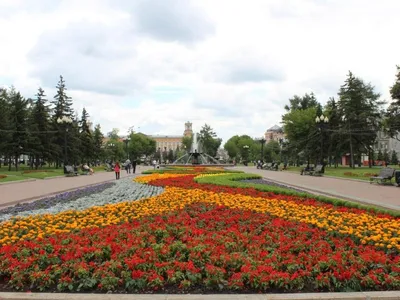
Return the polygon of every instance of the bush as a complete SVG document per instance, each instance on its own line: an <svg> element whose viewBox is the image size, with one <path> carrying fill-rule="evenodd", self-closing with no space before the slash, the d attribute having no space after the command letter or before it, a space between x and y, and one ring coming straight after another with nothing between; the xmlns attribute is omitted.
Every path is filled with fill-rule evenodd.
<svg viewBox="0 0 400 300"><path fill-rule="evenodd" d="M0 175L0 179L8 178L7 177L7 175L1 174Z"/></svg>

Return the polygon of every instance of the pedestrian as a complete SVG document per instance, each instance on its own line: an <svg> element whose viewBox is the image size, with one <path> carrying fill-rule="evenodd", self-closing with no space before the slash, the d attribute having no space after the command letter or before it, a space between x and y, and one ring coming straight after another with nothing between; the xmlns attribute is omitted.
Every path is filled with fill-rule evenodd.
<svg viewBox="0 0 400 300"><path fill-rule="evenodd" d="M156 169L156 165L157 163L155 159L154 159L152 163L153 163L154 171Z"/></svg>
<svg viewBox="0 0 400 300"><path fill-rule="evenodd" d="M134 174L136 170L137 161L135 158L132 162L132 166L133 172Z"/></svg>
<svg viewBox="0 0 400 300"><path fill-rule="evenodd" d="M128 158L125 163L125 167L127 174L129 173L130 175L131 171L131 162Z"/></svg>
<svg viewBox="0 0 400 300"><path fill-rule="evenodd" d="M114 169L116 177L116 180L119 180L120 178L120 168L121 170L119 162L116 162L115 165Z"/></svg>

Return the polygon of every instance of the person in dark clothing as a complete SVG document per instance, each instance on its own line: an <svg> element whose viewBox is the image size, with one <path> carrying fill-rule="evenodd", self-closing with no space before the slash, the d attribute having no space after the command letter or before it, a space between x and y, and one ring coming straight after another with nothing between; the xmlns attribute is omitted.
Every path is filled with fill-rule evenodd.
<svg viewBox="0 0 400 300"><path fill-rule="evenodd" d="M135 158L132 162L132 170L134 174L136 170L137 161Z"/></svg>

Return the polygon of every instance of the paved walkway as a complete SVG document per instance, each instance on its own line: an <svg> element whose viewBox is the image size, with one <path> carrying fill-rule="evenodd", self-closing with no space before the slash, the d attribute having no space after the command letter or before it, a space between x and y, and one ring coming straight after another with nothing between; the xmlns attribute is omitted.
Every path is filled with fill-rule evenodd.
<svg viewBox="0 0 400 300"><path fill-rule="evenodd" d="M115 180L115 172L98 172L91 176L89 175L69 177L61 177L45 179L44 180L40 179L32 181L18 182L14 182L0 185L0 207L3 207L15 204L21 202L25 202L40 198L49 195L54 194L73 189L76 189L81 187L100 183ZM126 174L126 170L121 170L121 178L137 175L139 175L142 171L153 168L148 166L138 166L136 169L136 174Z"/></svg>
<svg viewBox="0 0 400 300"><path fill-rule="evenodd" d="M328 177L306 176L302 176L299 174L282 171L275 171L261 170L253 166L249 167L235 167L234 170L241 170L250 173L258 174L267 179L305 189L318 194L324 194L343 199L352 200L400 211L400 187L392 186L387 186L372 184L365 182L350 180Z"/></svg>

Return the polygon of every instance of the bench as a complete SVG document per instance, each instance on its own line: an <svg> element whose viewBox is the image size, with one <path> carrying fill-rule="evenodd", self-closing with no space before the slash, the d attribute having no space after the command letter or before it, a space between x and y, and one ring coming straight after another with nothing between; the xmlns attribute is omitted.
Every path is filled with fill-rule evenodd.
<svg viewBox="0 0 400 300"><path fill-rule="evenodd" d="M112 165L107 163L104 169L105 169L105 171L109 172L114 171L113 167L111 166Z"/></svg>
<svg viewBox="0 0 400 300"><path fill-rule="evenodd" d="M272 165L272 163L267 163L263 165L262 168L262 169L269 170L271 169Z"/></svg>
<svg viewBox="0 0 400 300"><path fill-rule="evenodd" d="M322 176L324 169L323 165L317 165L315 168L311 167L307 168L308 167L304 168L301 172L301 175L320 176Z"/></svg>
<svg viewBox="0 0 400 300"><path fill-rule="evenodd" d="M78 171L77 168L73 167L74 166L70 166L66 165L68 166L64 166L64 174L67 176L76 176L78 175Z"/></svg>
<svg viewBox="0 0 400 300"><path fill-rule="evenodd" d="M378 176L370 177L370 183L375 182L373 181L378 181L378 183L383 184L388 182L391 183L391 179L394 177L395 173L395 169L389 168L382 168Z"/></svg>

